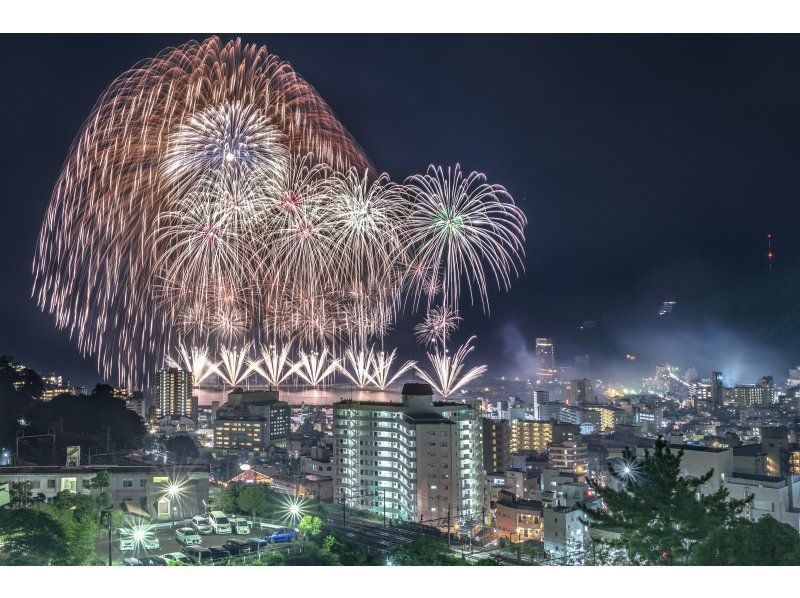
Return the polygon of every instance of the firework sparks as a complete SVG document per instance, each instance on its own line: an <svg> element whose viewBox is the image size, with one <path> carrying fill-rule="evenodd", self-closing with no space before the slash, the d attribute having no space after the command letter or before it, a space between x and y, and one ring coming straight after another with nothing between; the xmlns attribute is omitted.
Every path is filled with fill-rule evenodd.
<svg viewBox="0 0 800 598"><path fill-rule="evenodd" d="M417 367L417 371L421 378L432 386L436 392L444 397L448 397L467 384L476 379L486 372L488 368L484 365L474 367L462 375L466 357L473 349L471 343L476 337L472 336L451 357L445 349L436 353L428 353L428 357L434 371L432 376Z"/></svg>
<svg viewBox="0 0 800 598"><path fill-rule="evenodd" d="M235 348L231 349L224 347L220 350L221 364L215 367L215 372L230 386L237 386L250 374L252 370L251 366L246 365L250 348L249 344L240 349Z"/></svg>
<svg viewBox="0 0 800 598"><path fill-rule="evenodd" d="M457 310L462 284L466 284L471 300L477 293L484 308L488 307L486 265L499 286L509 289L511 272L517 273L517 265L523 252L525 216L502 186L486 184L483 173L472 172L464 178L459 164L445 173L441 167L430 167L425 175L414 175L407 180L407 188L411 201L411 242L418 250L412 260L412 269L427 275L417 279L415 292L417 301L422 294L430 296L431 288L441 286L444 308Z"/></svg>
<svg viewBox="0 0 800 598"><path fill-rule="evenodd" d="M294 367L289 359L290 345L286 344L278 351L274 345L267 347L262 345L261 352L261 359L253 360L249 360L249 368L254 371L265 379L271 387L278 388L294 371Z"/></svg>
<svg viewBox="0 0 800 598"><path fill-rule="evenodd" d="M361 350L357 351L350 348L345 352L346 359L339 366L339 371L343 374L360 389L365 388L368 384L375 384L371 374L371 365L374 358L374 353L372 349L368 351Z"/></svg>
<svg viewBox="0 0 800 598"><path fill-rule="evenodd" d="M454 312L450 311L444 307L435 307L430 310L426 316L425 320L414 328L415 335L419 342L428 345L433 345L439 342L446 343L449 339L452 332L457 329L461 318Z"/></svg>
<svg viewBox="0 0 800 598"><path fill-rule="evenodd" d="M192 373L194 385L199 385L210 375L215 372L219 365L209 360L208 353L208 349L204 348L192 347L190 352L182 343L179 347L179 354L182 361L181 362L168 356L167 362L169 366L179 369L184 369Z"/></svg>
<svg viewBox="0 0 800 598"><path fill-rule="evenodd" d="M373 356L372 363L372 376L375 385L381 390L385 390L397 380L401 375L415 367L416 361L407 361L401 365L398 369L392 372L392 366L395 358L396 348L390 353L383 351L376 352Z"/></svg>
<svg viewBox="0 0 800 598"><path fill-rule="evenodd" d="M83 353L95 355L102 373L132 387L140 387L178 342L219 348L251 343L295 344L302 358L289 368L314 386L333 373L316 369L328 348L365 347L393 328L400 307L412 296L416 307L423 295L429 308L440 297L442 313L458 314L459 293L464 286L488 308L487 279L505 288L522 260L525 218L503 187L487 184L479 172L463 176L459 166L446 171L434 167L399 184L374 171L366 156L314 89L266 48L213 38L166 50L120 76L104 92L73 143L54 190L40 234L34 264L34 296L41 309L54 315L56 326L71 332ZM224 350L222 363L208 367L233 385L253 370L271 382L282 383L289 358L282 352L249 363L225 362L241 352ZM357 356L357 384L367 381L368 367ZM455 320L451 315L441 332L443 345Z"/></svg>
<svg viewBox="0 0 800 598"><path fill-rule="evenodd" d="M339 360L335 358L328 359L329 355L328 349L326 348L320 353L313 352L307 353L301 350L299 359L295 366L295 373L312 387L316 387L322 384L339 369Z"/></svg>

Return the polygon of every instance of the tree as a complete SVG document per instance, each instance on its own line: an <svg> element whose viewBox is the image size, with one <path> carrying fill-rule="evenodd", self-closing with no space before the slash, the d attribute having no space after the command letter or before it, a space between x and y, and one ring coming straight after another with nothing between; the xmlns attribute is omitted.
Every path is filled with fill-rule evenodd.
<svg viewBox="0 0 800 598"><path fill-rule="evenodd" d="M0 535L2 539L1 550L6 556L5 561L11 565L46 565L57 564L68 550L68 539L63 524L55 519L49 514L36 509L7 509L0 511Z"/></svg>
<svg viewBox="0 0 800 598"><path fill-rule="evenodd" d="M634 454L626 448L622 461L628 465L611 466L611 473L621 486L620 491L591 481L591 486L602 501L602 508L578 504L586 516L584 522L591 527L618 532L621 538L610 544L624 548L632 564L686 564L695 545L705 539L712 531L732 524L749 500L728 500L728 491L724 487L711 494L698 496L700 488L712 478L713 470L700 477L682 477L680 467L683 451L671 452L663 438L659 437L652 453L646 451L643 459L637 462Z"/></svg>
<svg viewBox="0 0 800 598"><path fill-rule="evenodd" d="M704 541L700 542L695 548L692 555L692 564L701 565L720 565L741 566L764 565L800 565L800 534L791 526L780 522L769 515L764 515L755 523L745 519L740 519L730 526L713 530Z"/></svg>
<svg viewBox="0 0 800 598"><path fill-rule="evenodd" d="M241 493L245 488L245 484L241 482L233 482L222 488L216 497L213 502L213 508L229 513L236 513L241 511L239 504L239 497Z"/></svg>
<svg viewBox="0 0 800 598"><path fill-rule="evenodd" d="M13 508L24 508L28 506L28 504L34 501L31 482L25 481L21 482L11 482L9 489L10 506Z"/></svg>
<svg viewBox="0 0 800 598"><path fill-rule="evenodd" d="M319 535L322 531L323 522L319 517L310 515L304 515L300 520L298 527L299 530L308 536L314 537Z"/></svg>
<svg viewBox="0 0 800 598"><path fill-rule="evenodd" d="M95 515L77 507L77 501L73 501L73 507L61 508L55 505L37 505L35 509L46 514L59 523L63 530L65 542L63 547L51 562L55 565L87 565L92 564L97 560L96 551L96 540L100 529Z"/></svg>
<svg viewBox="0 0 800 598"><path fill-rule="evenodd" d="M112 495L104 490L111 486L112 476L106 469L98 472L90 482L90 488L102 490L97 500L98 508L105 509L112 507Z"/></svg>
<svg viewBox="0 0 800 598"><path fill-rule="evenodd" d="M253 516L270 517L281 507L276 493L269 488L266 484L249 484L244 487L239 494L238 499L238 505L239 509Z"/></svg>
<svg viewBox="0 0 800 598"><path fill-rule="evenodd" d="M395 564L400 565L425 566L458 565L463 564L463 561L453 554L449 549L445 543L424 538L420 538L414 540L408 544L399 547L393 552L392 557Z"/></svg>
<svg viewBox="0 0 800 598"><path fill-rule="evenodd" d="M199 451L194 441L188 435L180 434L167 439L164 444L164 448L171 456L174 463L180 464L196 460L199 456Z"/></svg>

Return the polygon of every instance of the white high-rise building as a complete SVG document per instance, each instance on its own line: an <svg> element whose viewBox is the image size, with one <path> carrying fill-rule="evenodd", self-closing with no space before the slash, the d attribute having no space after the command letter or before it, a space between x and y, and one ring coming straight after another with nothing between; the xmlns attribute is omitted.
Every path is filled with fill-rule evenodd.
<svg viewBox="0 0 800 598"><path fill-rule="evenodd" d="M365 509L403 520L426 521L474 514L482 509L484 497L482 455L482 431L479 410L468 404L446 401L433 402L433 392L429 384L408 383L403 386L402 402L342 401L334 405L334 500L344 501L347 506Z"/></svg>
<svg viewBox="0 0 800 598"><path fill-rule="evenodd" d="M156 388L161 417L174 416L183 416L193 420L197 420L197 398L192 395L193 379L191 372L173 368L158 371Z"/></svg>

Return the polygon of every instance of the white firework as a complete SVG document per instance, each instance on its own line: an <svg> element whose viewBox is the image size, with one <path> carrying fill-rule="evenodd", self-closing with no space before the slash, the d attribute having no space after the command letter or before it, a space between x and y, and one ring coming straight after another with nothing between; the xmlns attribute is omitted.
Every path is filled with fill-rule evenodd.
<svg viewBox="0 0 800 598"><path fill-rule="evenodd" d="M230 386L238 386L251 372L251 368L247 365L250 348L250 343L240 349L237 348L229 349L223 346L220 352L221 363L215 367L215 372Z"/></svg>
<svg viewBox="0 0 800 598"><path fill-rule="evenodd" d="M383 350L375 353L372 360L372 378L376 386L381 390L385 390L390 386L404 373L412 369L416 366L416 362L409 360L402 364L394 373L391 369L396 355L396 348L389 353Z"/></svg>
<svg viewBox="0 0 800 598"><path fill-rule="evenodd" d="M346 351L346 359L341 362L339 366L340 371L359 388L363 389L370 384L375 384L371 374L371 366L374 356L373 350L366 351L362 350L356 351L349 347Z"/></svg>
<svg viewBox="0 0 800 598"><path fill-rule="evenodd" d="M462 284L466 286L472 301L477 293L484 309L488 309L487 284L487 272L504 289L509 289L511 273L517 273L523 253L525 217L503 186L486 184L483 173L471 172L465 179L459 165L445 171L440 167L430 166L425 175L414 175L407 180L406 190L410 203L410 242L417 249L408 272L420 272L425 275L411 280L417 302L422 295L430 296L429 287L441 285L444 308L457 310ZM432 281L429 277L430 273L437 275Z"/></svg>
<svg viewBox="0 0 800 598"><path fill-rule="evenodd" d="M208 359L208 348L193 347L189 351L184 344L181 344L178 349L182 362L178 362L178 360L168 357L167 361L169 366L174 368L187 370L192 373L194 385L199 385L210 375L216 371L217 364Z"/></svg>
<svg viewBox="0 0 800 598"><path fill-rule="evenodd" d="M419 342L428 345L435 345L438 341L444 345L449 339L452 332L457 329L461 319L456 312L447 309L443 306L441 307L435 307L429 310L423 322L414 327L415 335Z"/></svg>
<svg viewBox="0 0 800 598"><path fill-rule="evenodd" d="M339 360L335 358L328 359L329 355L328 349L324 348L321 353L313 352L307 353L301 350L299 359L295 366L295 373L312 387L316 387L324 383L326 379L333 375L339 367Z"/></svg>
<svg viewBox="0 0 800 598"><path fill-rule="evenodd" d="M261 358L249 361L249 368L264 378L271 387L278 388L294 371L294 367L292 363L289 359L290 345L286 343L279 352L274 345L261 347Z"/></svg>
<svg viewBox="0 0 800 598"><path fill-rule="evenodd" d="M432 375L417 367L417 371L421 378L432 386L436 392L446 398L458 390L476 379L486 372L488 368L484 365L474 367L462 374L466 357L474 348L470 345L476 337L472 336L451 357L445 348L435 353L428 353L428 357L433 369Z"/></svg>

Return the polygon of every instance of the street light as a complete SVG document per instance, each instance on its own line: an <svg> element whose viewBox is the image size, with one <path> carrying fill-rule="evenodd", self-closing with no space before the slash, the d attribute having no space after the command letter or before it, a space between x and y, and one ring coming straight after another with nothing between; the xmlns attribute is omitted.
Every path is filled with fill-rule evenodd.
<svg viewBox="0 0 800 598"><path fill-rule="evenodd" d="M179 500L183 492L183 487L181 483L172 479L168 483L165 495L168 498L171 515L171 528L174 528L176 512L177 512L177 507L174 503Z"/></svg>

